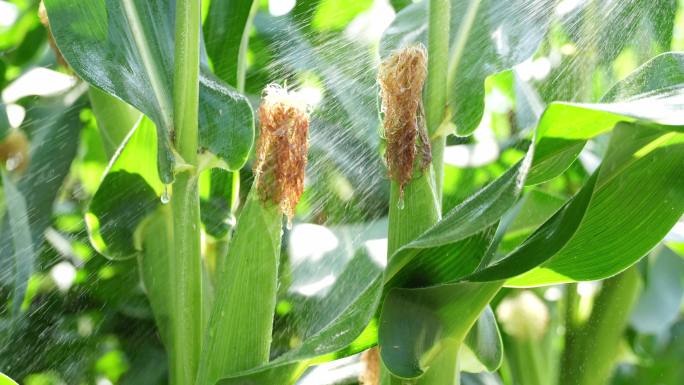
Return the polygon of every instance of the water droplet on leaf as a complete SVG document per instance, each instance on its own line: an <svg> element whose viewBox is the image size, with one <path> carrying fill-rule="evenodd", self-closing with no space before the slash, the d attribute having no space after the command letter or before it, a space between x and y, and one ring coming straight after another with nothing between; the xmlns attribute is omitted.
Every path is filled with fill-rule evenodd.
<svg viewBox="0 0 684 385"><path fill-rule="evenodd" d="M162 204L166 204L169 203L170 199L169 193L168 190L168 186L165 185L160 199Z"/></svg>

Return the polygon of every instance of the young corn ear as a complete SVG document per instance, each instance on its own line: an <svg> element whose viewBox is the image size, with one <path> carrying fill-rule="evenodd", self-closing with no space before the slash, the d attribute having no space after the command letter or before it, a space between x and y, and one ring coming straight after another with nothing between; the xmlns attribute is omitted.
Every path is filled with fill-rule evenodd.
<svg viewBox="0 0 684 385"><path fill-rule="evenodd" d="M378 76L382 102L382 111L384 115L384 134L387 144L385 156L390 178L399 185L400 196L403 197L404 188L413 178L416 172L421 173L428 168L432 159L430 143L425 125L422 97L423 86L427 75L427 56L425 48L421 45L414 45L396 51L380 65Z"/></svg>
<svg viewBox="0 0 684 385"><path fill-rule="evenodd" d="M278 264L280 257L283 215L291 219L302 192L308 145L307 140L309 121L307 106L294 95L279 87L268 86L259 109L261 131L257 144L254 183L240 215L224 262L217 267L216 295L201 356L197 385L214 385L222 376L247 370L269 362L269 358L277 291Z"/></svg>

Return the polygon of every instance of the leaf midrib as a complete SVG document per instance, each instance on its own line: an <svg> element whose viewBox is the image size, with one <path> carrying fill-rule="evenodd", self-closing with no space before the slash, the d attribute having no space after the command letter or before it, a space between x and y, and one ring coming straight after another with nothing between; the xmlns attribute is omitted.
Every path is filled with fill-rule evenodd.
<svg viewBox="0 0 684 385"><path fill-rule="evenodd" d="M132 0L122 0L124 14L135 42L135 46L143 63L144 69L151 86L161 112L162 123L167 130L173 127L172 118L172 114L173 110L172 101L167 92L164 92L164 82L162 79L158 63L152 53L147 40L146 35L137 10Z"/></svg>

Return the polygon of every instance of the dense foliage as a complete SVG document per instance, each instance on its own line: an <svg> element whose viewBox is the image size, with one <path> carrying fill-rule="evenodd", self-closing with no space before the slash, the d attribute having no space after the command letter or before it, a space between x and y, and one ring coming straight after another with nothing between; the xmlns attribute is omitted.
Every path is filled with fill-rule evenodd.
<svg viewBox="0 0 684 385"><path fill-rule="evenodd" d="M674 0L421 0L260 0L43 0L0 0L0 159L2 163L0 238L0 371L25 385L90 384L357 384L450 384L459 370L462 384L542 385L637 384L679 385L684 381L684 311L684 116L684 5ZM407 111L405 98L389 98L406 57L425 59L424 70ZM274 82L296 94L297 104L271 99L285 118L267 110ZM283 138L277 129L296 119L296 129ZM396 130L414 128L408 146ZM277 169L269 150L290 162ZM418 155L407 159L407 146Z"/></svg>

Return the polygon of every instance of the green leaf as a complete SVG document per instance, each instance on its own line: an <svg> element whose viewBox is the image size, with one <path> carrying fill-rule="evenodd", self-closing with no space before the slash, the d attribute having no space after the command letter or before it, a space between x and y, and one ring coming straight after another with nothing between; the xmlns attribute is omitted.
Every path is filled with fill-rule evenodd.
<svg viewBox="0 0 684 385"><path fill-rule="evenodd" d="M67 0L46 0L45 4L51 23L51 29L60 50L70 65L80 77L96 87L125 101L144 113L156 124L158 131L157 165L160 179L167 184L173 180L174 164L180 161L172 146L174 136L172 91L174 34L173 30L175 9L169 0L143 1L139 0L107 1L86 0L76 4ZM216 155L228 169L238 169L246 162L253 140L253 114L247 100L203 69L200 75L200 106L199 115L200 147Z"/></svg>
<svg viewBox="0 0 684 385"><path fill-rule="evenodd" d="M380 319L379 340L381 356L385 365L394 376L405 379L419 378L430 365L430 363L447 345L460 344L480 316L483 309L501 287L501 283L459 283L435 286L426 288L408 289L395 288L389 291L383 305ZM496 357L497 353L490 355Z"/></svg>
<svg viewBox="0 0 684 385"><path fill-rule="evenodd" d="M27 66L45 47L45 43L47 39L47 34L45 28L41 23L38 17L38 6L39 2L32 1L16 2L18 17L10 28L3 27L0 31L0 49L3 53L3 59L12 66L23 67Z"/></svg>
<svg viewBox="0 0 684 385"><path fill-rule="evenodd" d="M201 219L205 226L205 231L209 234L216 238L226 237L234 226L235 218L231 209L231 204L233 193L233 181L236 176L232 173L221 169L216 168L210 170L210 178L208 178L210 184L208 197L200 200L200 209Z"/></svg>
<svg viewBox="0 0 684 385"><path fill-rule="evenodd" d="M551 0L539 0L531 7L528 0L499 1L495 0L478 0L458 1L452 0L451 7L448 98L451 117L455 121L458 135L468 135L477 127L482 117L484 108L484 81L486 77L509 68L531 57L544 37L554 8ZM380 46L381 56L385 57L394 50L416 43L427 45L427 8L429 1L423 1L408 6L400 11L394 21L386 31Z"/></svg>
<svg viewBox="0 0 684 385"><path fill-rule="evenodd" d="M17 383L7 376L1 373L0 374L0 385L18 385Z"/></svg>
<svg viewBox="0 0 684 385"><path fill-rule="evenodd" d="M503 382L496 373L480 373L476 374L468 373L461 373L461 385L503 385Z"/></svg>
<svg viewBox="0 0 684 385"><path fill-rule="evenodd" d="M301 305L301 314L294 314L296 321L292 326L301 330L296 336L302 343L263 366L225 377L216 384L224 385L274 383L285 385L293 384L308 365L354 354L375 344L373 328L366 328L377 309L382 288L382 269L376 262L384 251L375 241L365 243L348 262L329 290L306 297ZM339 260L326 255L320 262L326 266ZM346 240L341 247L344 251L349 244ZM302 286L294 282L295 287Z"/></svg>
<svg viewBox="0 0 684 385"><path fill-rule="evenodd" d="M101 254L112 259L124 259L134 257L137 251L133 236L142 220L161 204L160 196L167 193L158 176L156 168L156 154L157 130L148 118L142 117L119 148L115 156L111 161L99 186L88 207L86 223L92 246Z"/></svg>
<svg viewBox="0 0 684 385"><path fill-rule="evenodd" d="M535 147L531 145L525 157L501 176L447 213L443 219L408 244L402 247L390 258L385 274L386 287L403 286L418 277L418 285L427 286L456 280L472 272L480 263L491 242L491 238L501 217L515 204L522 192L526 176L530 168Z"/></svg>
<svg viewBox="0 0 684 385"><path fill-rule="evenodd" d="M116 151L124 141L132 129L137 125L141 114L131 106L112 96L94 87L90 87L88 92L93 112L97 119L97 124L100 135L108 159L114 156Z"/></svg>
<svg viewBox="0 0 684 385"><path fill-rule="evenodd" d="M367 246L360 248L342 272L336 279L335 283L328 292L319 297L309 298L304 305L306 313L299 316L306 323L305 332L302 337L303 341L301 345L280 357L278 361L291 361L295 359L310 358L337 351L352 343L364 329L372 317L378 304L382 284L381 269L370 253L378 253ZM312 314L317 315L312 319L308 319Z"/></svg>
<svg viewBox="0 0 684 385"><path fill-rule="evenodd" d="M12 309L14 316L18 315L25 298L29 279L33 271L33 266L35 258L27 208L25 199L5 172L2 172L2 178L4 194L9 222L9 229L11 234L14 253L14 267L13 271L14 281L13 293L12 297L13 305Z"/></svg>
<svg viewBox="0 0 684 385"><path fill-rule="evenodd" d="M204 32L207 54L212 61L215 74L228 84L234 87L238 87L238 79L240 51L248 38L251 26L250 17L254 5L259 3L255 0L229 0L225 1L214 1L210 3L208 13L204 25Z"/></svg>
<svg viewBox="0 0 684 385"><path fill-rule="evenodd" d="M517 248L505 257L467 277L468 280L479 281L486 281L509 278L515 275L524 273L546 261L552 255L560 250L574 235L581 223L591 199L592 193L595 186L596 177L594 176L587 182L582 190L557 212Z"/></svg>
<svg viewBox="0 0 684 385"><path fill-rule="evenodd" d="M304 371L307 365L302 362L295 362L293 363L275 364L264 367L260 367L234 376L230 376L223 378L216 383L216 385L246 385L269 384L280 384L285 385L294 384Z"/></svg>
<svg viewBox="0 0 684 385"><path fill-rule="evenodd" d="M77 153L80 132L82 125L79 119L79 115L84 103L77 93L70 93L69 96L77 99L70 102L64 100L64 95L51 99L39 99L27 109L27 115L21 128L31 139L29 154L30 162L27 170L16 182L16 187L26 203L28 220L34 252L40 252L44 243L44 232L52 222L53 205L63 183L71 168L71 164ZM14 248L10 231L1 231L0 236L0 271L11 271L14 260ZM9 229L9 215L3 217L2 229ZM50 178L46 177L45 170L50 170ZM11 278L0 275L0 281Z"/></svg>
<svg viewBox="0 0 684 385"><path fill-rule="evenodd" d="M684 212L684 179L682 173L684 166L684 134L621 122L614 131L608 151L601 166L579 193L517 249L500 261L469 278L475 280L497 280L524 273L506 282L512 286L530 286L566 282L602 279L616 274L636 262L662 240ZM538 267L528 272L523 271L538 265Z"/></svg>
<svg viewBox="0 0 684 385"><path fill-rule="evenodd" d="M5 138L9 132L10 128L10 126L8 118L6 111L6 106L4 103L0 103L0 141L5 139Z"/></svg>
<svg viewBox="0 0 684 385"><path fill-rule="evenodd" d="M684 120L677 114L681 106L681 96L684 91L684 54L668 53L658 56L646 63L612 88L603 99L604 103L594 104L553 103L546 109L538 125L538 141L534 164L527 181L528 185L542 183L559 175L572 164L583 148L587 140L610 130L620 121L637 121L650 122L670 126L674 129L684 124Z"/></svg>
<svg viewBox="0 0 684 385"><path fill-rule="evenodd" d="M648 15L656 42L659 44L659 48L664 51L670 50L674 33L674 28L677 11L677 2L674 0L661 0L653 2L653 6L646 8L650 11Z"/></svg>
<svg viewBox="0 0 684 385"><path fill-rule="evenodd" d="M404 8L412 4L412 0L390 0L390 5L394 8L395 12L399 12L400 11Z"/></svg>
<svg viewBox="0 0 684 385"><path fill-rule="evenodd" d="M526 239L539 227L554 215L565 203L566 199L545 192L537 189L533 189L524 195L518 204L509 215L513 215L509 225L506 228L499 247L500 251L507 252L511 251Z"/></svg>
<svg viewBox="0 0 684 385"><path fill-rule="evenodd" d="M360 13L369 9L374 2L370 0L321 0L313 15L311 22L313 29L317 31L326 31L341 30L347 27L350 22Z"/></svg>
<svg viewBox="0 0 684 385"><path fill-rule="evenodd" d="M677 320L684 293L684 261L669 249L664 247L653 253L653 259L648 261L650 266L648 270L644 288L630 317L630 325L639 332L645 334L660 335L668 330Z"/></svg>
<svg viewBox="0 0 684 385"><path fill-rule="evenodd" d="M494 372L499 368L503 360L503 341L493 312L489 304L482 313L473 327L471 328L466 337L459 356L459 365L461 370L474 373L485 372Z"/></svg>
<svg viewBox="0 0 684 385"><path fill-rule="evenodd" d="M668 0L634 0L634 1L618 3L604 2L585 3L563 19L564 30L573 38L574 44L578 45L582 55L590 57L597 56L589 60L596 60L603 64L610 64L629 46L637 39L644 41L637 44L642 49L647 49L652 39L659 43L662 50L669 50L672 33L676 9L676 1ZM600 17L601 23L595 21ZM583 68L583 72L590 71Z"/></svg>
<svg viewBox="0 0 684 385"><path fill-rule="evenodd" d="M172 252L173 242L171 238L172 232L172 213L169 205L162 205L154 214L149 216L141 226L138 249L142 251L138 255L138 260L142 280L155 317L156 324L159 329L162 340L168 349L172 349L170 330L170 324L172 317L172 300L171 296L174 290L174 283L171 278L170 263L170 256Z"/></svg>

